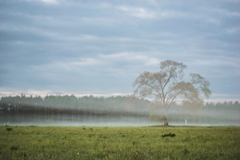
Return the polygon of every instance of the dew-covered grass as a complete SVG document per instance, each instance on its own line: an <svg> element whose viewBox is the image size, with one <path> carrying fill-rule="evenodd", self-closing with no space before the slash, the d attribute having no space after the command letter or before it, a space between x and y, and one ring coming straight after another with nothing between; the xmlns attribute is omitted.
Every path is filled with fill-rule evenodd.
<svg viewBox="0 0 240 160"><path fill-rule="evenodd" d="M168 160L173 159L200 159L198 160L207 159L240 159L240 127L204 127L182 126L172 126L166 127L162 126L142 127L46 127L28 126L21 127L12 126L8 127L0 127L0 160L9 160L14 159L19 160L24 159L28 160L39 159L53 159L57 160L82 159L111 159L115 160L130 159L136 160L147 159L157 159L155 160L164 159ZM173 137L162 137L163 134L168 134L170 133L176 135ZM14 128L11 130L7 130L7 128Z"/></svg>

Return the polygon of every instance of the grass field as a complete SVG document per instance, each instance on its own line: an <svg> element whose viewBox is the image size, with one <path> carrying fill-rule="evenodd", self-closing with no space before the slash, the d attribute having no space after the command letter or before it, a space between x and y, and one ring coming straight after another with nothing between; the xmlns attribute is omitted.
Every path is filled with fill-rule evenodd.
<svg viewBox="0 0 240 160"><path fill-rule="evenodd" d="M17 159L15 160L27 159L31 160L38 159L72 160L79 159L130 159L134 160L147 159L147 160L154 159L158 160L163 159L169 160L174 159L200 159L198 160L207 159L211 160L216 159L240 159L240 127L208 127L178 126L172 126L166 127L162 126L142 127L37 127L33 126L23 127L12 126L8 127L0 127L0 160L6 160ZM171 137L162 137L163 134L167 134L171 132L177 136Z"/></svg>

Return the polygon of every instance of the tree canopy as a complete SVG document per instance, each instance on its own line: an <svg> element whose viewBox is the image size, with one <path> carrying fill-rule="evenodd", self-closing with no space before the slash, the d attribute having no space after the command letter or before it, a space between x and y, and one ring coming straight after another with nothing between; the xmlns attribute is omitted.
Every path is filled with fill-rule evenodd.
<svg viewBox="0 0 240 160"><path fill-rule="evenodd" d="M163 107L165 111L164 125L168 125L167 116L167 112L172 103L177 102L177 100L181 100L184 105L197 108L195 107L203 106L203 101L200 97L201 92L208 98L211 94L211 90L207 87L211 84L200 75L195 73L190 73L191 78L192 78L190 82L181 81L184 75L184 71L187 67L185 64L169 60L165 60L160 63L160 71L155 73L145 72L139 75L133 84L134 89L134 94L142 97L153 98L155 103L159 103L159 107Z"/></svg>

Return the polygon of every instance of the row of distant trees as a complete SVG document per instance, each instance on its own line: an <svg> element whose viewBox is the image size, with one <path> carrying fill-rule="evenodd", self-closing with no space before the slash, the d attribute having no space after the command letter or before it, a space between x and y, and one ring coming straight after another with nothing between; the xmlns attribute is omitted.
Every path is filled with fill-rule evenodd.
<svg viewBox="0 0 240 160"><path fill-rule="evenodd" d="M132 107L139 110L146 110L151 101L131 96L126 96L106 97L108 98L100 97L95 97L91 95L89 96L79 97L79 98L72 94L73 95L48 95L42 98L42 97L37 95L35 96L31 96L33 95L27 96L21 93L21 95L1 97L0 101L1 109L6 109L7 106L8 110L17 109L22 106L29 105L33 107L40 106L46 106L56 108L60 107L69 108L74 109L72 108L92 109L96 109L96 107L99 107L99 109L119 109L123 106L125 106L124 109L131 109L131 107ZM205 103L203 109L240 109L240 103L237 101L234 102L230 101L231 102L215 103ZM133 105L133 106L128 107L130 106L128 105Z"/></svg>
<svg viewBox="0 0 240 160"><path fill-rule="evenodd" d="M37 122L41 121L48 122L55 121L59 122L76 121L94 121L101 116L101 122L103 118L104 119L109 119L119 117L147 117L148 107L149 101L130 96L124 97L119 96L115 97L107 97L109 98L88 96L78 98L73 95L50 95L43 98L39 96L26 96L23 94L20 96L14 96L2 97L0 103L0 121L10 121L14 122L20 121Z"/></svg>
<svg viewBox="0 0 240 160"><path fill-rule="evenodd" d="M75 95L47 95L47 96L43 98L39 96L26 96L22 93L21 96L17 95L18 96L12 96L2 97L0 101L1 109L4 110L8 110L9 112L22 109L25 107L33 107L31 108L45 107L53 109L57 109L59 108L72 110L77 109L87 110L112 111L117 112L122 111L133 112L146 112L148 108L145 106L148 106L149 102L148 100L141 99L134 97L129 96L125 97L120 96L114 97L110 97L106 98L102 97L94 97L91 95L77 98Z"/></svg>
<svg viewBox="0 0 240 160"><path fill-rule="evenodd" d="M150 101L131 96L122 96L103 98L105 97L95 97L91 96L79 97L79 98L73 95L49 95L43 98L39 96L27 96L23 94L22 95L2 97L0 101L0 114L1 116L0 121L33 121L33 122L41 120L42 121L48 121L52 120L59 121L83 121L90 117L92 121L100 117L103 118L130 117L141 118L155 120L159 120L159 117L161 117L161 113L164 113L164 110L160 111L154 108L154 104ZM209 118L213 120L217 121L217 119L222 118L226 120L233 119L233 115L235 115L235 120L239 121L239 117L238 119L237 116L240 112L240 105L238 101L234 102L215 103L207 103L201 108L199 108L198 112L193 112L184 106L180 104L173 103L169 111L169 119L183 121L183 119L196 119L196 116L203 117L205 116L205 121L209 121Z"/></svg>

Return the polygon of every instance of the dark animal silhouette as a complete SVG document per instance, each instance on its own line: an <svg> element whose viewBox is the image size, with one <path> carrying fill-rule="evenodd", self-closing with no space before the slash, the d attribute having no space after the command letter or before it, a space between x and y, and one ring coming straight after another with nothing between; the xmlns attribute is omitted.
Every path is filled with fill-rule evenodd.
<svg viewBox="0 0 240 160"><path fill-rule="evenodd" d="M172 137L176 136L176 135L170 132L169 134L163 134L162 137L168 137L166 136Z"/></svg>
<svg viewBox="0 0 240 160"><path fill-rule="evenodd" d="M6 128L7 131L13 131L13 128Z"/></svg>

